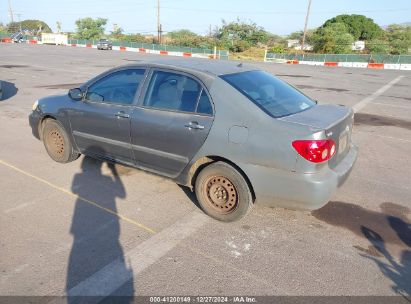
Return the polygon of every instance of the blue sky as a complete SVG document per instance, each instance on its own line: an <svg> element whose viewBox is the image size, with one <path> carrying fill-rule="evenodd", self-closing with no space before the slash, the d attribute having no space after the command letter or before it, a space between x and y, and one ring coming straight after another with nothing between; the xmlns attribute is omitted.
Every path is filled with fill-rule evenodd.
<svg viewBox="0 0 411 304"><path fill-rule="evenodd" d="M268 31L281 35L285 35L303 28L308 0L290 0L286 1L268 0L225 0L160 0L162 8L161 13L161 21L164 31L169 31L186 28L200 34L207 33L210 25L215 26L221 24L221 20L232 21L238 17L243 20L251 20L262 26ZM37 19L44 20L52 29L56 29L56 21L61 21L63 31L75 31L75 19L87 16L109 18L106 31L112 30L113 24L117 24L127 32L155 33L157 21L157 0L27 0L10 0L15 14L21 13L21 19ZM411 22L411 0L312 0L311 16L309 22L309 28L320 26L327 19L342 13L355 13L362 14L374 19L379 25L387 25L393 23ZM8 0L0 0L0 22L6 23L10 21L8 10Z"/></svg>

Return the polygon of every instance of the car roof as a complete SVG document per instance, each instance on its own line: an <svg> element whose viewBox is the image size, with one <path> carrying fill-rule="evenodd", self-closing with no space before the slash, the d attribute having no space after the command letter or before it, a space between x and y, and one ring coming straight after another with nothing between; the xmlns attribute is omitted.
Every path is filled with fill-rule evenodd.
<svg viewBox="0 0 411 304"><path fill-rule="evenodd" d="M134 66L143 66L141 65L152 67L174 69L198 75L201 74L204 76L210 76L214 78L221 75L230 74L254 70L257 68L250 66L246 65L240 62L236 62L221 60L217 60L197 58L160 58L148 58L143 61L136 60L136 64L127 65L131 67Z"/></svg>

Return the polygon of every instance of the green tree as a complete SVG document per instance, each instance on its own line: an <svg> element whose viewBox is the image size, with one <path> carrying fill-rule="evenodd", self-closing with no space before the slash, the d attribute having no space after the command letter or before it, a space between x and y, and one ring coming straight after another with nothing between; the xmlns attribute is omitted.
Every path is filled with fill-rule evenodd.
<svg viewBox="0 0 411 304"><path fill-rule="evenodd" d="M345 24L349 33L353 36L354 40L372 40L378 38L382 34L382 30L379 25L375 23L372 19L362 15L354 15L356 14L350 15L345 14L343 15L339 15L326 21L322 26L323 29L333 24L337 23L341 23Z"/></svg>
<svg viewBox="0 0 411 304"><path fill-rule="evenodd" d="M259 44L266 44L269 38L269 34L264 29L253 22L246 22L238 19L234 22L226 23L223 19L222 26L217 29L216 34L216 38L219 39L220 45L226 47L230 48L231 51L244 51L252 46L256 46Z"/></svg>
<svg viewBox="0 0 411 304"><path fill-rule="evenodd" d="M286 42L286 40L285 38L275 34L268 34L268 38L267 43L266 41L267 46L271 47L273 46L280 45L284 46Z"/></svg>
<svg viewBox="0 0 411 304"><path fill-rule="evenodd" d="M297 32L293 32L287 36L287 39L293 40L297 40L301 41L303 36L303 31L295 31Z"/></svg>
<svg viewBox="0 0 411 304"><path fill-rule="evenodd" d="M7 24L7 28L6 29L8 33L12 33L19 32L20 30L20 24L17 22L9 22L11 23Z"/></svg>
<svg viewBox="0 0 411 304"><path fill-rule="evenodd" d="M0 34L7 33L7 27L3 25L5 24L1 23L0 24Z"/></svg>
<svg viewBox="0 0 411 304"><path fill-rule="evenodd" d="M348 32L347 28L344 23L333 23L328 26L319 28L312 36L311 38L315 52L340 54L341 53L350 53L354 39L352 35Z"/></svg>
<svg viewBox="0 0 411 304"><path fill-rule="evenodd" d="M367 41L366 48L370 53L375 54L387 54L390 52L390 48L389 43L386 39L375 39L368 42Z"/></svg>
<svg viewBox="0 0 411 304"><path fill-rule="evenodd" d="M7 32L12 33L20 31L20 26L22 30L22 31L30 35L37 35L43 32L48 33L52 32L50 27L43 21L39 20L24 20L20 22L13 22L9 23L7 27Z"/></svg>
<svg viewBox="0 0 411 304"><path fill-rule="evenodd" d="M393 24L389 26L386 30L387 37L389 42L391 54L407 54L411 46L411 26L402 26Z"/></svg>
<svg viewBox="0 0 411 304"><path fill-rule="evenodd" d="M271 53L277 53L275 54L281 53L285 53L286 51L286 49L284 45L278 44L272 47L268 50Z"/></svg>
<svg viewBox="0 0 411 304"><path fill-rule="evenodd" d="M206 37L198 35L187 29L180 29L182 30L172 31L167 33L166 38L169 44L174 45L189 47L209 48L213 47L215 43L213 37Z"/></svg>
<svg viewBox="0 0 411 304"><path fill-rule="evenodd" d="M76 23L76 38L81 39L89 40L94 39L98 39L103 35L105 28L106 23L107 25L107 19L101 18L94 19L89 17L85 17L87 18L82 18L77 20Z"/></svg>

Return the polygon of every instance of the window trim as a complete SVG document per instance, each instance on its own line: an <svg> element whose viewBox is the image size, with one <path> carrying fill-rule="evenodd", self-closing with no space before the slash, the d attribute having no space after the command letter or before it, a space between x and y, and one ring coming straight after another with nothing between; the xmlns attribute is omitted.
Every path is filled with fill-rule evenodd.
<svg viewBox="0 0 411 304"><path fill-rule="evenodd" d="M144 85L150 69L147 67L142 66L141 68L133 67L134 68L127 67L119 69L114 70L104 74L100 77L96 79L91 83L87 85L82 102L85 102L93 104L112 105L120 106L129 107L135 106L138 103L141 92ZM111 75L121 72L126 71L128 70L142 70L144 71L142 80L141 81L134 95L132 103L128 104L116 102L97 101L93 101L86 99L87 94L91 86L92 86L108 77L113 76Z"/></svg>
<svg viewBox="0 0 411 304"><path fill-rule="evenodd" d="M196 76L186 72L172 69L160 68L153 67L148 69L151 70L147 74L144 85L141 90L141 95L140 93L139 99L136 105L138 107L149 110L158 111L177 113L202 116L207 117L214 117L215 109L214 103L206 87L202 81ZM195 112L182 111L170 109L157 108L150 106L144 105L144 100L148 91L149 86L153 78L154 72L165 72L172 73L189 77L196 81L200 85L201 89L196 102ZM204 89L207 95L212 108L212 114L198 113L196 112L201 95Z"/></svg>

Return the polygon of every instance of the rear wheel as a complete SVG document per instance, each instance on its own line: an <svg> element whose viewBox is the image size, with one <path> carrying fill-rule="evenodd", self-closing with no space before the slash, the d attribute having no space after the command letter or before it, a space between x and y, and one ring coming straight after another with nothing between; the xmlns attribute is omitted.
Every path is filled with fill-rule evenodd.
<svg viewBox="0 0 411 304"><path fill-rule="evenodd" d="M42 133L42 138L47 152L52 159L57 162L62 163L67 163L73 161L81 155L75 151L64 128L55 120L51 119L47 119L43 124Z"/></svg>
<svg viewBox="0 0 411 304"><path fill-rule="evenodd" d="M218 220L228 222L237 220L245 216L251 210L253 203L251 192L247 183L243 176L231 166L223 162L217 162L208 166L201 171L196 179L195 188L196 197L203 211L210 216Z"/></svg>

